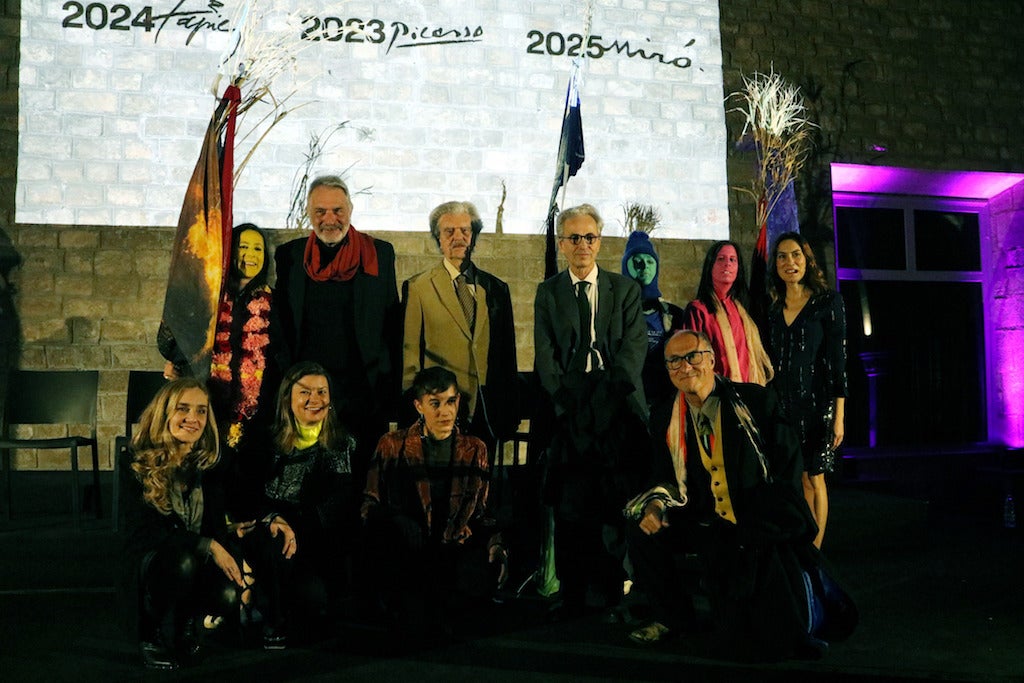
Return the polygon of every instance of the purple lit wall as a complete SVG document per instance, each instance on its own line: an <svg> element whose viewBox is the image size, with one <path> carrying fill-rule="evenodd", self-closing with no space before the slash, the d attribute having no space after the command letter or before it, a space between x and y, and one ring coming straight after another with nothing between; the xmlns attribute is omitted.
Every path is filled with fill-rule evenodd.
<svg viewBox="0 0 1024 683"><path fill-rule="evenodd" d="M888 167L833 163L831 171L833 193L901 195L986 201L985 207L979 214L981 237L986 348L988 433L990 442L1013 448L1024 448L1024 174L933 171Z"/></svg>
<svg viewBox="0 0 1024 683"><path fill-rule="evenodd" d="M990 411L994 408L1000 412L990 416L990 439L1000 441L1011 448L1024 448L1024 184L1019 184L990 201L992 266L989 281L989 295L986 299L986 316L992 319L987 347L992 368L989 396Z"/></svg>

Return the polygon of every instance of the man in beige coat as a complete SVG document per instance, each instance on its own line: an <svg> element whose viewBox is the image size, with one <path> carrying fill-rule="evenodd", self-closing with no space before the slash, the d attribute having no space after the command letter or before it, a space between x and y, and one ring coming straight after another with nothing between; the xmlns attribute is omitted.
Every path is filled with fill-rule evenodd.
<svg viewBox="0 0 1024 683"><path fill-rule="evenodd" d="M462 417L464 430L483 438L492 448L495 440L511 438L518 426L516 343L509 288L506 283L476 267L470 258L483 224L476 207L470 202L452 201L441 204L431 212L429 219L431 233L444 257L439 265L415 276L403 284L404 322L403 362L403 389L408 390L417 371L432 366L443 366L454 373L464 394Z"/></svg>

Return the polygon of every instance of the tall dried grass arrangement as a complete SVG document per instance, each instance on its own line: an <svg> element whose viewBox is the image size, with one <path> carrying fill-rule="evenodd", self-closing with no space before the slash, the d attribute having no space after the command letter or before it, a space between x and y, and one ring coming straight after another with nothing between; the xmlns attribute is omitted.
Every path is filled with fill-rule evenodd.
<svg viewBox="0 0 1024 683"><path fill-rule="evenodd" d="M257 148L270 132L285 116L308 103L290 107L289 102L299 89L298 83L283 97L277 97L273 90L274 83L286 72L295 70L299 54L313 43L302 40L301 16L299 12L285 13L273 6L277 3L263 3L254 0L240 4L232 20L231 43L222 56L217 75L212 86L214 96L218 98L223 78L241 90L241 99L237 109L236 148L249 147L240 162L236 163L233 180L235 184ZM256 108L258 104L270 108L262 111Z"/></svg>
<svg viewBox="0 0 1024 683"><path fill-rule="evenodd" d="M329 141L334 134L348 126L349 122L345 121L328 128L322 132L312 132L308 141L303 163L296 172L292 185L292 198L286 220L286 226L297 229L308 228L308 217L306 210L308 187L311 180L314 168L327 149ZM344 179L351 166L339 175Z"/></svg>
<svg viewBox="0 0 1024 683"><path fill-rule="evenodd" d="M763 225L788 186L793 182L807 157L810 147L810 129L817 126L805 117L806 109L798 87L787 82L773 71L768 74L755 73L752 77L743 76L744 88L729 95L728 100L740 99L741 105L727 111L741 113L745 123L740 138L754 148L757 163L751 186L735 188L752 196L757 206L756 212L757 226Z"/></svg>
<svg viewBox="0 0 1024 683"><path fill-rule="evenodd" d="M635 231L645 232L649 235L659 227L662 218L659 210L652 205L642 204L638 202L630 202L622 206L624 214L623 228L626 236Z"/></svg>

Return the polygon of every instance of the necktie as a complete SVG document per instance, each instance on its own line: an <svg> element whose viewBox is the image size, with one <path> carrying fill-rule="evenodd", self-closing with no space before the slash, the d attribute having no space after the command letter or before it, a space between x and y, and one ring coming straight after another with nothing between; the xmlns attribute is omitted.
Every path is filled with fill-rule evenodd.
<svg viewBox="0 0 1024 683"><path fill-rule="evenodd" d="M591 310L588 293L590 283L586 281L579 281L577 285L576 299L577 303L580 329L579 343L571 364L571 368L587 372L587 360L592 346L591 325Z"/></svg>
<svg viewBox="0 0 1024 683"><path fill-rule="evenodd" d="M710 421L708 417L702 413L699 412L697 422L698 424L697 431L703 447L707 455L711 457L713 446L712 441L713 429Z"/></svg>
<svg viewBox="0 0 1024 683"><path fill-rule="evenodd" d="M467 279L465 273L460 273L455 279L455 286L456 294L468 324L470 331L473 331L475 324L475 311L476 303L473 295L467 283Z"/></svg>

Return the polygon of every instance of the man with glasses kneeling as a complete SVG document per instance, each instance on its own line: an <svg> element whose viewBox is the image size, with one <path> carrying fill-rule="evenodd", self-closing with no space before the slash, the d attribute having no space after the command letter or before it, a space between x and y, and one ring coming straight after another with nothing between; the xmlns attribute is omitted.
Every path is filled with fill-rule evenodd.
<svg viewBox="0 0 1024 683"><path fill-rule="evenodd" d="M654 621L629 633L632 641L642 644L654 643L680 631L699 632L692 592L676 564L680 553L697 555L713 621L710 645L713 653L730 657L761 659L822 656L829 641L847 637L857 622L856 608L825 570L822 557L812 543L817 528L800 491L801 456L795 434L782 419L774 395L758 385L734 382L714 374L714 356L709 339L702 333L685 329L674 334L665 345L665 362L676 395L653 410L650 423L653 459L651 487L631 501L624 512L637 523L627 525L628 549L636 571L636 588L643 590L650 600Z"/></svg>

